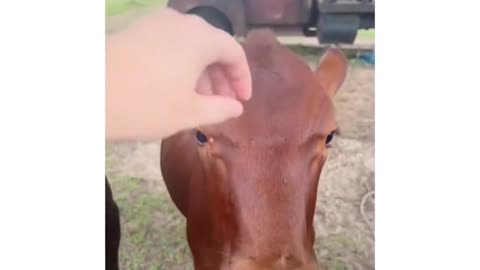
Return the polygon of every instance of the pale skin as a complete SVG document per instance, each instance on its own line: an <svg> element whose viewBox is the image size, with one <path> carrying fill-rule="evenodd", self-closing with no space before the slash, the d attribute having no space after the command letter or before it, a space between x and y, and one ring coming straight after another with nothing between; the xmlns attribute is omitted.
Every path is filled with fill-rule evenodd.
<svg viewBox="0 0 480 270"><path fill-rule="evenodd" d="M240 100L248 100L251 96L251 77L245 55L239 43L226 33L209 25L197 16L181 14L170 9L161 9L140 20L125 30L107 37L106 44L106 140L138 140L151 141L160 140L182 130L202 125L215 124L240 115L244 111Z"/></svg>

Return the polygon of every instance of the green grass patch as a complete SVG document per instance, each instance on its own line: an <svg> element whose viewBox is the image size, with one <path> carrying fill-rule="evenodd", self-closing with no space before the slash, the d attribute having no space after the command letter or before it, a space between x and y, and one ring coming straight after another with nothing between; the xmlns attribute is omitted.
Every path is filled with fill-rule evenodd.
<svg viewBox="0 0 480 270"><path fill-rule="evenodd" d="M167 193L149 190L146 185L151 184L143 180L128 177L116 176L110 176L109 178L115 199L120 210L122 235L120 247L120 263L121 269L136 270L186 269L192 269L190 252L187 245L185 229L185 220L178 211L172 202Z"/></svg>
<svg viewBox="0 0 480 270"><path fill-rule="evenodd" d="M148 8L156 6L166 6L168 0L106 0L106 6L105 8L106 12L106 16L110 16L117 15L141 8Z"/></svg>
<svg viewBox="0 0 480 270"><path fill-rule="evenodd" d="M349 235L338 233L340 234L333 234L321 239L317 239L315 245L315 249L317 254L321 254L321 250L328 250L328 253L326 255L318 257L320 264L326 267L326 269L333 270L347 270L352 268L347 264L348 260L347 261L344 255L353 253L357 254L361 251L362 247L358 240L348 236Z"/></svg>
<svg viewBox="0 0 480 270"><path fill-rule="evenodd" d="M375 39L375 31L374 29L370 29L368 30L359 30L357 34L357 38L363 39L366 40L370 40L374 41Z"/></svg>

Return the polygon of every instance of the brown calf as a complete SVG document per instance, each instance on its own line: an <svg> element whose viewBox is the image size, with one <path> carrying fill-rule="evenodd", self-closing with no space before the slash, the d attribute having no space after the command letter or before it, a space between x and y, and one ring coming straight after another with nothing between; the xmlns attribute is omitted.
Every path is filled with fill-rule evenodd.
<svg viewBox="0 0 480 270"><path fill-rule="evenodd" d="M244 47L252 73L253 85L253 95L250 101L244 103L244 115L217 125L204 126L177 134L163 141L161 157L161 169L169 192L175 204L187 219L187 236L194 260L195 270L318 269L313 245L314 237L313 220L319 177L327 156L327 149L337 128L334 118L334 105L332 100L346 76L347 62L341 51L332 47L325 52L316 70L312 71L306 63L288 49L280 45L270 31L254 31L247 37Z"/></svg>

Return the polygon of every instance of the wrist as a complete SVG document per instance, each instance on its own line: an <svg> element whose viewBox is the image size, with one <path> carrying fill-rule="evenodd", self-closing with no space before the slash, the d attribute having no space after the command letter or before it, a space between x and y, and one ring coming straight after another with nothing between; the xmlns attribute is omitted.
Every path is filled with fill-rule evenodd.
<svg viewBox="0 0 480 270"><path fill-rule="evenodd" d="M105 109L106 138L110 140L125 139L132 134L128 134L130 123L128 110L131 106L129 103L130 95L129 86L131 79L128 77L131 75L127 69L130 65L128 62L128 50L124 48L128 45L118 36L107 37L106 43L105 74Z"/></svg>

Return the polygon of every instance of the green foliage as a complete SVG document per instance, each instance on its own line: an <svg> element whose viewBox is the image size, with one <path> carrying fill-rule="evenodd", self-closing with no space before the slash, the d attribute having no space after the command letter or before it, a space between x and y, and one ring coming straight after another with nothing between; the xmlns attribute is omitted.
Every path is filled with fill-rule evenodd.
<svg viewBox="0 0 480 270"><path fill-rule="evenodd" d="M149 8L155 6L164 6L167 4L167 0L106 0L106 4L105 8L106 12L106 16L118 15L135 9L144 8Z"/></svg>
<svg viewBox="0 0 480 270"><path fill-rule="evenodd" d="M185 220L177 210L167 194L163 192L156 192L147 188L148 184L146 181L133 178L119 176L121 177L109 177L115 198L120 210L122 231L122 235L120 251L120 263L122 269L137 270L148 270L173 269L176 267L181 267L181 269L191 269L191 261L190 252L188 248L185 233Z"/></svg>
<svg viewBox="0 0 480 270"><path fill-rule="evenodd" d="M357 37L364 40L370 40L374 41L375 39L375 30L373 29L369 29L371 30L359 30L357 34Z"/></svg>

